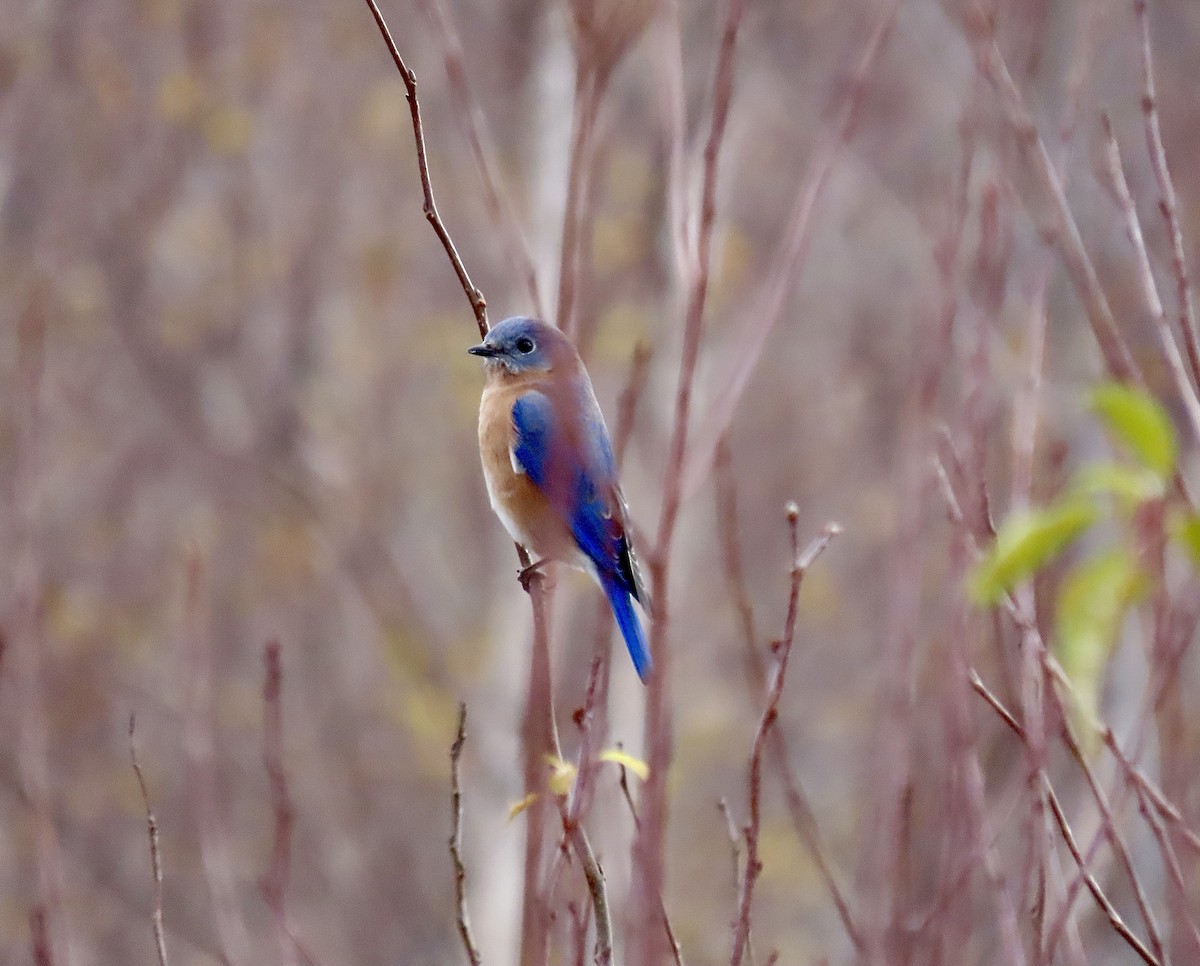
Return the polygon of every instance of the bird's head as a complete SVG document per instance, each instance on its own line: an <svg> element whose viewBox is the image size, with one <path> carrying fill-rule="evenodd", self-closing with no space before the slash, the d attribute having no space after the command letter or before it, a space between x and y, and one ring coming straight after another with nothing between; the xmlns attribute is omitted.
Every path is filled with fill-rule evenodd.
<svg viewBox="0 0 1200 966"><path fill-rule="evenodd" d="M568 365L577 358L575 351L569 340L556 328L542 321L526 317L513 317L500 322L491 328L483 342L468 349L469 353L483 358L489 370L504 370L515 375L549 372L559 366Z"/></svg>

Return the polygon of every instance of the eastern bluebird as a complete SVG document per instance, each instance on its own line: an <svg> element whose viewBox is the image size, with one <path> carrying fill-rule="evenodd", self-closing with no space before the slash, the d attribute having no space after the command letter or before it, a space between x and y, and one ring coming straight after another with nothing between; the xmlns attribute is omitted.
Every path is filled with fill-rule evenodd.
<svg viewBox="0 0 1200 966"><path fill-rule="evenodd" d="M572 343L556 328L539 320L516 316L493 326L482 343L467 350L485 359L486 381L480 405L479 434L482 463L491 506L512 537L538 558L531 569L548 560L562 561L590 572L608 599L638 673L644 681L652 666L644 631L631 603L634 598L648 608L648 600L628 532L627 511L619 485L607 430L588 375Z"/></svg>

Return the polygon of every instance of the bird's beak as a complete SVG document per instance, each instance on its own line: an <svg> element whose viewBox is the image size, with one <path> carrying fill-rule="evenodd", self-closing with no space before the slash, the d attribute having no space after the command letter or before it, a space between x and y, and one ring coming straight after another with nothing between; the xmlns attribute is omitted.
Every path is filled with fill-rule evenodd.
<svg viewBox="0 0 1200 966"><path fill-rule="evenodd" d="M467 352L473 355L486 358L494 357L499 354L499 350L492 346L486 343L482 343L468 348Z"/></svg>

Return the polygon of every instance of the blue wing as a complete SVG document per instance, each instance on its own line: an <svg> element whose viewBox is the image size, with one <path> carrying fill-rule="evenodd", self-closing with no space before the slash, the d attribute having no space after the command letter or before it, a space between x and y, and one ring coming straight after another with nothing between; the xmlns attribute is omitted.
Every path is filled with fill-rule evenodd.
<svg viewBox="0 0 1200 966"><path fill-rule="evenodd" d="M555 401L539 390L521 395L513 404L512 417L516 435L512 454L531 481L542 491L569 526L577 544L601 574L612 573L629 592L636 595L638 590L624 558L628 556L623 507L616 485L613 456L603 422L596 416L567 412L562 419Z"/></svg>
<svg viewBox="0 0 1200 966"><path fill-rule="evenodd" d="M626 513L615 476L615 461L601 416L577 405L576 400L566 400L566 418L560 418L554 401L543 392L531 391L514 401L512 416L516 436L512 455L533 483L540 489L570 527L576 543L593 564L602 587L611 604L639 674L644 677L651 663L641 626L630 602L630 596L648 605L635 559L626 532Z"/></svg>

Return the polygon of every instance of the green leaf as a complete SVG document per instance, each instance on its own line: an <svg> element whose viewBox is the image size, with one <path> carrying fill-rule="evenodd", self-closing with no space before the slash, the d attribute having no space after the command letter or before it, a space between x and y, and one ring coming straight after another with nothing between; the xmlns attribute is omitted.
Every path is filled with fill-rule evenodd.
<svg viewBox="0 0 1200 966"><path fill-rule="evenodd" d="M1075 690L1081 713L1088 722L1096 720L1102 675L1111 653L1116 636L1129 606L1145 592L1148 582L1130 551L1124 547L1101 553L1083 562L1071 572L1064 582L1059 595L1056 626L1060 661Z"/></svg>
<svg viewBox="0 0 1200 966"><path fill-rule="evenodd" d="M1046 508L1021 511L1010 516L999 529L995 543L969 576L968 593L977 604L993 604L1009 589L1032 574L1076 537L1097 518L1099 510L1093 503L1079 499L1071 499Z"/></svg>
<svg viewBox="0 0 1200 966"><path fill-rule="evenodd" d="M1142 392L1120 383L1106 383L1094 390L1091 396L1091 404L1104 421L1110 432L1120 440L1137 460L1165 481L1173 476L1177 454L1177 444L1172 426L1164 409L1156 400Z"/></svg>
<svg viewBox="0 0 1200 966"><path fill-rule="evenodd" d="M1072 490L1084 496L1110 495L1131 509L1137 505L1161 497L1164 491L1163 480L1154 472L1146 468L1113 463L1090 463L1081 468L1073 480Z"/></svg>
<svg viewBox="0 0 1200 966"><path fill-rule="evenodd" d="M1173 535L1189 555L1194 565L1200 566L1200 514L1188 513L1179 517L1174 523L1172 530Z"/></svg>

